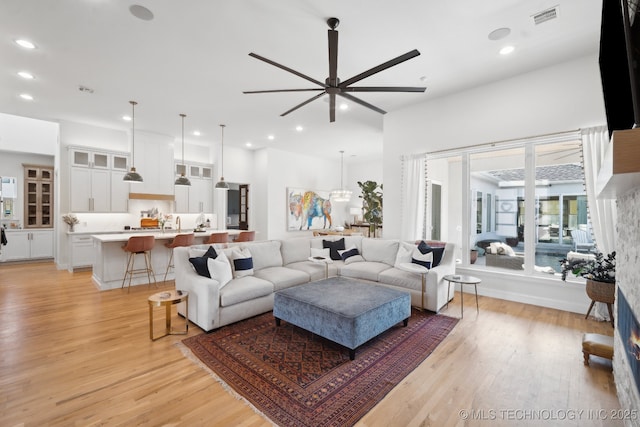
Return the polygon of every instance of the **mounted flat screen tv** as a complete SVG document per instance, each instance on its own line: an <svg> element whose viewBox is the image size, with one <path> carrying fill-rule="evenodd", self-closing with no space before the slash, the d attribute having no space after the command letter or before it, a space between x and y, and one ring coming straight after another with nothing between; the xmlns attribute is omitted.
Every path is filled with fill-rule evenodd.
<svg viewBox="0 0 640 427"><path fill-rule="evenodd" d="M609 135L615 130L625 130L640 126L640 78L638 64L640 60L640 17L638 17L638 4L640 0L603 0L599 61Z"/></svg>

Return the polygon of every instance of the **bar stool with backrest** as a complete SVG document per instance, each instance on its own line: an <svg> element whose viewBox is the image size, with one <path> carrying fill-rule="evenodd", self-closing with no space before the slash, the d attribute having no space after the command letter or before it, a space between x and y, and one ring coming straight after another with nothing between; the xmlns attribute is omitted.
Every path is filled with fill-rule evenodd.
<svg viewBox="0 0 640 427"><path fill-rule="evenodd" d="M255 231L241 231L235 240L235 242L244 242L251 241L255 240Z"/></svg>
<svg viewBox="0 0 640 427"><path fill-rule="evenodd" d="M165 247L169 248L171 251L170 257L164 277L163 281L166 281L166 279L168 272L171 267L174 267L173 262L174 251L172 250L176 247L182 247L189 246L193 245L194 241L194 233L190 233L188 234L180 234L176 235L172 241L165 243Z"/></svg>
<svg viewBox="0 0 640 427"><path fill-rule="evenodd" d="M229 243L229 233L227 232L216 232L211 234L208 238L204 240L204 244Z"/></svg>
<svg viewBox="0 0 640 427"><path fill-rule="evenodd" d="M128 240L126 245L122 246L123 251L129 252L126 269L121 288L124 288L124 286L127 276L129 277L128 292L129 292L131 284L131 280L134 274L146 273L148 277L148 282L151 286L151 277L153 274L153 280L157 288L157 284L154 272L152 268L150 251L152 250L155 244L155 236L131 236ZM145 262L145 268L135 269L135 255L143 253Z"/></svg>

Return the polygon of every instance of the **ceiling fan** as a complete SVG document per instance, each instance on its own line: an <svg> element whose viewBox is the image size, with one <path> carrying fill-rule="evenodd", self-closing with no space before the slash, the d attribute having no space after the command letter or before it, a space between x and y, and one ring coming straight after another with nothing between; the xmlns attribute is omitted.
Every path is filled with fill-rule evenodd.
<svg viewBox="0 0 640 427"><path fill-rule="evenodd" d="M345 98L382 114L387 112L350 94L354 92L424 92L427 87L352 87L351 85L368 77L420 55L419 51L415 49L343 81L337 77L338 43L338 31L335 30L340 22L337 18L328 18L327 23L330 28L328 32L329 76L323 83L304 74L254 53L248 55L294 74L319 86L319 88L248 91L244 91L245 94L285 92L320 91L320 93L281 114L284 116L325 95L329 94L329 112L330 122L335 122L336 95Z"/></svg>

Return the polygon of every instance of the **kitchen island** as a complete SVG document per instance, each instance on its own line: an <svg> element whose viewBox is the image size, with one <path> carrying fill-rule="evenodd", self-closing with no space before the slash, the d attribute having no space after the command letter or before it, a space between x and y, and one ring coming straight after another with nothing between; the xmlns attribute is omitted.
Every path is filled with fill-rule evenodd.
<svg viewBox="0 0 640 427"><path fill-rule="evenodd" d="M162 281L170 258L171 250L165 247L165 243L169 242L178 234L184 234L190 232L185 230L180 233L172 229L170 233L157 231L152 232L140 231L129 233L111 233L91 235L95 254L92 278L99 290L107 290L121 287L126 270L127 254L122 248L131 236L155 236L155 245L151 252L151 262L158 284ZM195 232L194 245L202 244L211 234L220 233L229 233L229 236L234 236L240 233L240 230L207 230L202 232ZM132 278L131 285L148 285L148 280L145 274ZM135 268L141 268L144 264L144 257L138 256L135 260ZM171 269L166 280L174 280L174 275Z"/></svg>

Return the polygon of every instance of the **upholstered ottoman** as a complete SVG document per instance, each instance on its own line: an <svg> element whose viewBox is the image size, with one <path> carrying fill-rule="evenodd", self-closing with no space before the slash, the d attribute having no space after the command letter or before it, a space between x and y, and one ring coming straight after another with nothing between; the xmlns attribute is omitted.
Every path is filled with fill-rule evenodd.
<svg viewBox="0 0 640 427"><path fill-rule="evenodd" d="M583 336L582 347L585 366L589 364L589 356L593 355L609 359L613 359L613 337L594 333L586 333Z"/></svg>
<svg viewBox="0 0 640 427"><path fill-rule="evenodd" d="M411 314L410 294L381 286L343 277L335 277L280 290L275 293L273 314L277 325L283 320L349 348L351 361L355 358L356 348L403 320L405 327Z"/></svg>

